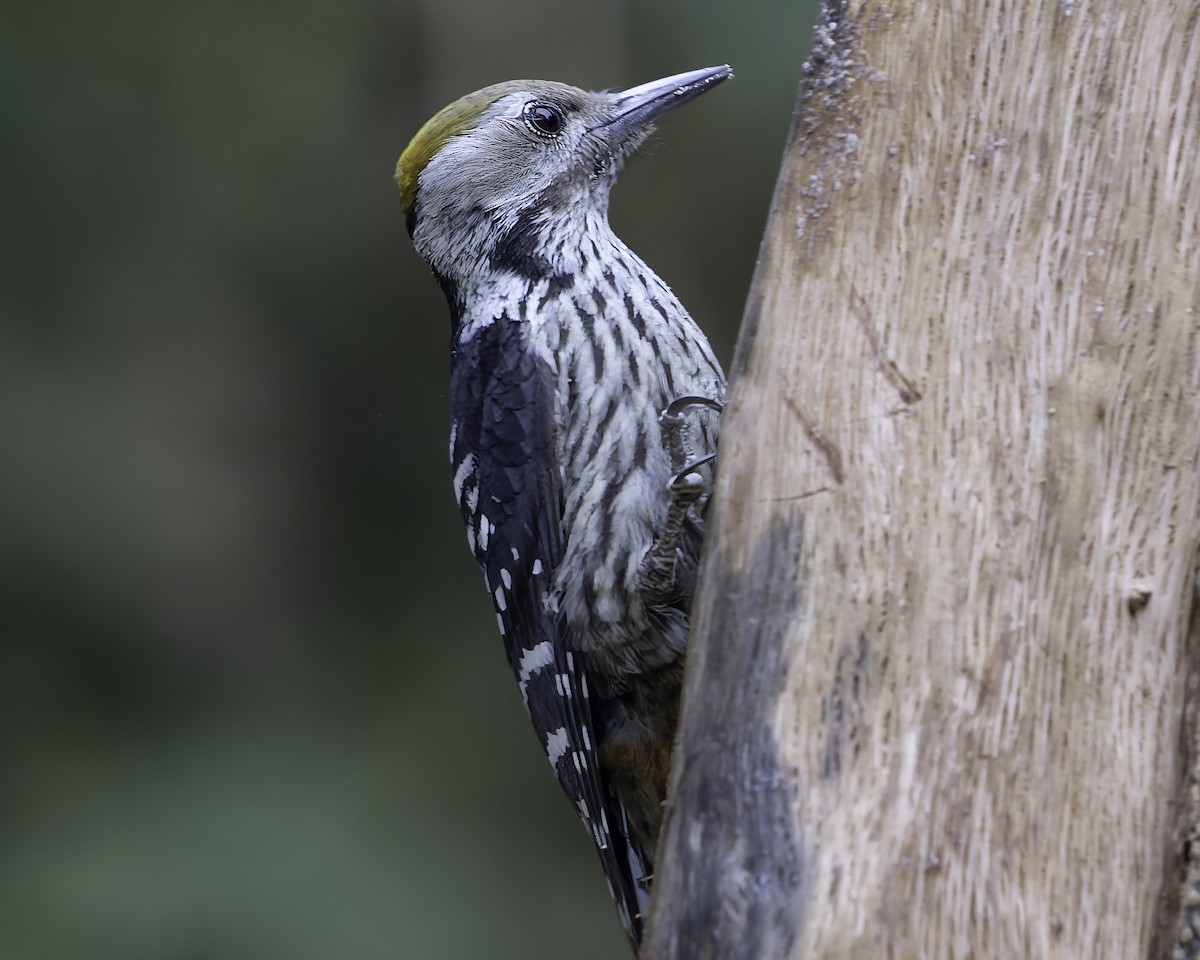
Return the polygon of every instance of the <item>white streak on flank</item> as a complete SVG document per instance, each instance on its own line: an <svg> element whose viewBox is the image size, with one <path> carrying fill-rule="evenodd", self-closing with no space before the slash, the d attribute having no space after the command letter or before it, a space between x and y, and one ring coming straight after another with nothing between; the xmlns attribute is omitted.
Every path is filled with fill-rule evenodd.
<svg viewBox="0 0 1200 960"><path fill-rule="evenodd" d="M505 627L502 615L499 613L497 613L497 620L500 634L502 637L506 635ZM522 692L524 695L524 687L522 684Z"/></svg>
<svg viewBox="0 0 1200 960"><path fill-rule="evenodd" d="M508 608L503 586L497 586L494 591L494 595L498 611L502 613Z"/></svg>
<svg viewBox="0 0 1200 960"><path fill-rule="evenodd" d="M569 748L569 738L565 727L561 727L546 737L546 752L552 767L556 767L558 760L562 758Z"/></svg>
<svg viewBox="0 0 1200 960"><path fill-rule="evenodd" d="M523 651L518 666L518 676L520 692L524 701L528 704L527 687L529 681L536 673L553 663L553 649L551 641L547 640L539 643L532 648Z"/></svg>
<svg viewBox="0 0 1200 960"><path fill-rule="evenodd" d="M476 463L476 458L474 454L469 454L462 462L456 470L453 480L453 485L456 503L461 503L463 498L463 490L468 479L473 475Z"/></svg>

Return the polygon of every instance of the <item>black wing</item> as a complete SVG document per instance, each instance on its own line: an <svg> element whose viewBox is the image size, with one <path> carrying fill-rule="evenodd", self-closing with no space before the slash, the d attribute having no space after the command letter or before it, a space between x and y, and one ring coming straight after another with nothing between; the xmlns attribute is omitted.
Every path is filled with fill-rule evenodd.
<svg viewBox="0 0 1200 960"><path fill-rule="evenodd" d="M649 896L646 861L600 771L593 709L583 657L570 649L552 599L554 575L563 552L561 475L556 460L554 374L548 362L536 356L524 341L527 326L502 316L454 349L451 378L451 455L455 494L468 529L468 538L491 594L508 657L535 728L560 783L593 838L624 925L636 949Z"/></svg>

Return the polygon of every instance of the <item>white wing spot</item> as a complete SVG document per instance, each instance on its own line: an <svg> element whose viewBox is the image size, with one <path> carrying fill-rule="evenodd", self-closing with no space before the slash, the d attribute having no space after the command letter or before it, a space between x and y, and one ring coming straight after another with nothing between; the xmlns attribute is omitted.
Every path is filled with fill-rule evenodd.
<svg viewBox="0 0 1200 960"><path fill-rule="evenodd" d="M458 431L458 426L457 422L453 422L451 425L449 445L451 459L453 459L453 453Z"/></svg>
<svg viewBox="0 0 1200 960"><path fill-rule="evenodd" d="M503 618L501 614L497 612L497 620L500 634L502 637L506 635L505 627Z"/></svg>
<svg viewBox="0 0 1200 960"><path fill-rule="evenodd" d="M565 727L561 727L546 737L546 750L548 758L552 767L556 767L557 763L565 754L568 750L570 745L568 733Z"/></svg>
<svg viewBox="0 0 1200 960"><path fill-rule="evenodd" d="M571 678L570 674L558 673L556 676L556 689L561 697L568 699L572 696L572 692L570 684Z"/></svg>
<svg viewBox="0 0 1200 960"><path fill-rule="evenodd" d="M589 751L592 749L588 728L589 727L585 724L580 727L584 748Z"/></svg>
<svg viewBox="0 0 1200 960"><path fill-rule="evenodd" d="M520 691L524 701L528 704L527 688L529 680L539 671L553 663L553 647L551 641L547 640L539 643L532 648L524 650L518 665L518 677Z"/></svg>
<svg viewBox="0 0 1200 960"><path fill-rule="evenodd" d="M490 531L494 529L487 517L480 512L478 528L479 532L478 537L479 547L482 552L488 550L488 539Z"/></svg>
<svg viewBox="0 0 1200 960"><path fill-rule="evenodd" d="M498 585L495 589L494 594L496 605L499 612L504 612L507 608L507 603L503 587Z"/></svg>
<svg viewBox="0 0 1200 960"><path fill-rule="evenodd" d="M510 572L506 569L502 568L500 572L501 579L505 588L505 589L512 590L512 578Z"/></svg>
<svg viewBox="0 0 1200 960"><path fill-rule="evenodd" d="M516 547L512 547L511 552L513 560L515 561L519 560L519 552Z"/></svg>
<svg viewBox="0 0 1200 960"><path fill-rule="evenodd" d="M542 573L543 568L542 563L540 559L535 559L532 568L532 575L536 576Z"/></svg>
<svg viewBox="0 0 1200 960"><path fill-rule="evenodd" d="M607 837L602 835L596 824L592 821L589 808L585 799L582 798L577 801L580 816L584 824L590 828L597 847L601 850L607 849L608 845L607 841Z"/></svg>

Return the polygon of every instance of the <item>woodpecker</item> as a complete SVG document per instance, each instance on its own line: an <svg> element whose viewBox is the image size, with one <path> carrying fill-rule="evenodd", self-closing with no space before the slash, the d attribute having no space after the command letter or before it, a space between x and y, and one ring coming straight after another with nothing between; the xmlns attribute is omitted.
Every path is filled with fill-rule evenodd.
<svg viewBox="0 0 1200 960"><path fill-rule="evenodd" d="M728 65L674 75L619 92L591 92L556 82L520 80L490 86L447 105L421 128L398 160L396 178L410 237L444 291L451 313L450 452L454 493L496 613L511 669L553 770L594 841L626 931L636 953L648 899L679 705L690 608L726 380L706 338L668 286L613 232L608 219L609 193L625 161L649 136L655 119L732 76Z"/></svg>

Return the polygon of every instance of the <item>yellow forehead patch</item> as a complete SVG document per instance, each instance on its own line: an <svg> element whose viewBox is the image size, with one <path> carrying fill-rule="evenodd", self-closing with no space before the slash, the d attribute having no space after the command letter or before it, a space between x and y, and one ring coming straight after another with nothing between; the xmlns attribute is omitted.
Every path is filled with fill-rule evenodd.
<svg viewBox="0 0 1200 960"><path fill-rule="evenodd" d="M434 156L448 140L472 129L480 116L491 104L506 94L528 88L529 81L511 81L487 87L458 99L441 110L422 126L401 155L396 167L395 177L400 193L403 212L406 218L411 218L415 202L419 176Z"/></svg>

